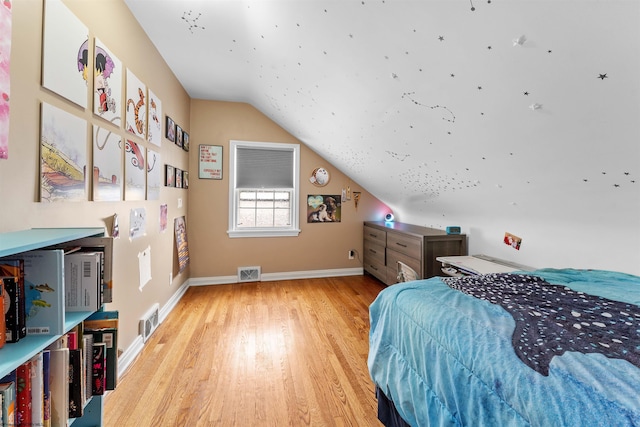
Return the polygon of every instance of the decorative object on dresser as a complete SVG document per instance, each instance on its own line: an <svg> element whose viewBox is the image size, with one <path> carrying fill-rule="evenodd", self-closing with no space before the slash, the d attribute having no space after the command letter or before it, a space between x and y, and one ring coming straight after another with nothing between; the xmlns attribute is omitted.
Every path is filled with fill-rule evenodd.
<svg viewBox="0 0 640 427"><path fill-rule="evenodd" d="M418 279L432 277L441 274L440 264L435 257L467 255L467 243L465 234L450 235L443 230L397 222L364 222L364 271L374 276L388 285L397 283L398 261L402 262L414 270L418 274Z"/></svg>

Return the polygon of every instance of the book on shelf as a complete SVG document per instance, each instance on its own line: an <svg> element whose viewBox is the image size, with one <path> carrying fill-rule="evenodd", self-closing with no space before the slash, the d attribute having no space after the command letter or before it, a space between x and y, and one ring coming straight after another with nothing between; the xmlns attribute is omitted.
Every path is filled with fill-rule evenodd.
<svg viewBox="0 0 640 427"><path fill-rule="evenodd" d="M12 338L9 342L17 342L20 338L24 338L26 335L26 313L25 300L24 277L24 260L22 259L0 258L0 276L5 277L13 277L16 282L15 289L13 288L9 289L9 291L17 301L17 304L15 308L17 311L17 323L18 335Z"/></svg>
<svg viewBox="0 0 640 427"><path fill-rule="evenodd" d="M5 297L6 297L5 293L4 282L0 280L0 308L2 309L2 313L0 313L0 348L2 348L6 341L7 334L5 314L5 307L8 307L9 307L8 298L7 296L7 305L5 306Z"/></svg>
<svg viewBox="0 0 640 427"><path fill-rule="evenodd" d="M50 422L52 426L67 426L69 415L69 348L61 347L63 348L50 349L50 407L51 409Z"/></svg>
<svg viewBox="0 0 640 427"><path fill-rule="evenodd" d="M84 359L82 349L69 349L69 364L68 387L69 392L68 417L71 418L77 418L82 417L85 402L84 389L84 382L83 367Z"/></svg>
<svg viewBox="0 0 640 427"><path fill-rule="evenodd" d="M4 286L4 312L5 310L4 316L6 328L5 333L6 342L11 343L18 342L20 338L19 311L18 307L20 296L20 290L15 277L6 276L1 279Z"/></svg>
<svg viewBox="0 0 640 427"><path fill-rule="evenodd" d="M16 415L15 411L16 405L16 387L14 381L7 382L0 382L0 394L2 397L1 416L2 426L12 426L16 425Z"/></svg>
<svg viewBox="0 0 640 427"><path fill-rule="evenodd" d="M31 379L31 410L32 426L44 426L44 369L43 371L44 355L42 351L31 359L30 373Z"/></svg>
<svg viewBox="0 0 640 427"><path fill-rule="evenodd" d="M30 360L18 366L16 370L17 386L17 397L16 416L19 422L17 425L32 426L32 388L31 373L32 363Z"/></svg>
<svg viewBox="0 0 640 427"><path fill-rule="evenodd" d="M106 352L107 348L105 343L93 343L93 354L92 377L92 395L103 395L106 389Z"/></svg>
<svg viewBox="0 0 640 427"><path fill-rule="evenodd" d="M84 389L84 395L85 401L91 400L92 394L93 364L93 335L83 335L83 347L82 345L83 352L83 367Z"/></svg>
<svg viewBox="0 0 640 427"><path fill-rule="evenodd" d="M60 248L75 252L100 252L103 257L101 277L101 282L102 302L107 303L112 302L113 294L112 269L113 261L113 237L88 237L74 240L72 245L66 244L54 246L51 248Z"/></svg>
<svg viewBox="0 0 640 427"><path fill-rule="evenodd" d="M80 251L65 255L64 259L65 287L65 309L68 311L97 311L102 305L102 282L101 275L103 271L102 262L103 256L101 252L86 252Z"/></svg>
<svg viewBox="0 0 640 427"><path fill-rule="evenodd" d="M118 311L106 311L102 312L95 312L83 322L84 335L93 335L94 343L104 343L106 346L106 390L114 390L117 385L118 368L117 361Z"/></svg>
<svg viewBox="0 0 640 427"><path fill-rule="evenodd" d="M51 427L51 417L50 384L50 350L46 349L42 351L43 359L43 364L42 368L43 374L43 427Z"/></svg>
<svg viewBox="0 0 640 427"><path fill-rule="evenodd" d="M27 335L33 334L60 335L64 334L64 318L62 314L64 310L64 254L62 250L35 250L19 255L24 261L24 280L26 321Z"/></svg>

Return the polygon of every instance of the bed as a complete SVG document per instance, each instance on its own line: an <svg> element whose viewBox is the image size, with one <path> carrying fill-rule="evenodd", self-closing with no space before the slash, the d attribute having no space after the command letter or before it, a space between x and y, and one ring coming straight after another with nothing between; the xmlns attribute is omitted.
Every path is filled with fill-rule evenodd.
<svg viewBox="0 0 640 427"><path fill-rule="evenodd" d="M453 278L437 277L394 285L384 289L370 306L370 343L368 366L378 397L378 418L387 426L640 426L640 277L601 270L542 269L529 272L503 273Z"/></svg>

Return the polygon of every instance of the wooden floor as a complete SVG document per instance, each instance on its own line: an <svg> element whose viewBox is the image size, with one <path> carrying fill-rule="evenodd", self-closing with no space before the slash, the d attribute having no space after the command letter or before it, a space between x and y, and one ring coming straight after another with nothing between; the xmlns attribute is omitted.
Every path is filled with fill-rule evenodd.
<svg viewBox="0 0 640 427"><path fill-rule="evenodd" d="M374 388L367 370L368 336L369 329L368 306L385 286L369 276L345 277L191 287L168 317L154 333L141 354L122 377L116 390L107 396L105 406L105 427L182 426L378 426Z"/></svg>

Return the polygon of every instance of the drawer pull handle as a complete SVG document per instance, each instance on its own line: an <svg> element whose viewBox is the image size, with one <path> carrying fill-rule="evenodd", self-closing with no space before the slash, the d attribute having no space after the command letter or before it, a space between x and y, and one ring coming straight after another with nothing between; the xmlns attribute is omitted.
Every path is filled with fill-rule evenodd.
<svg viewBox="0 0 640 427"><path fill-rule="evenodd" d="M377 234L369 233L370 237L377 238Z"/></svg>
<svg viewBox="0 0 640 427"><path fill-rule="evenodd" d="M372 249L371 249L369 249L370 252L374 254L378 253L374 250Z"/></svg>
<svg viewBox="0 0 640 427"><path fill-rule="evenodd" d="M408 246L405 244L401 244L403 243L396 242L396 245L406 248Z"/></svg>

